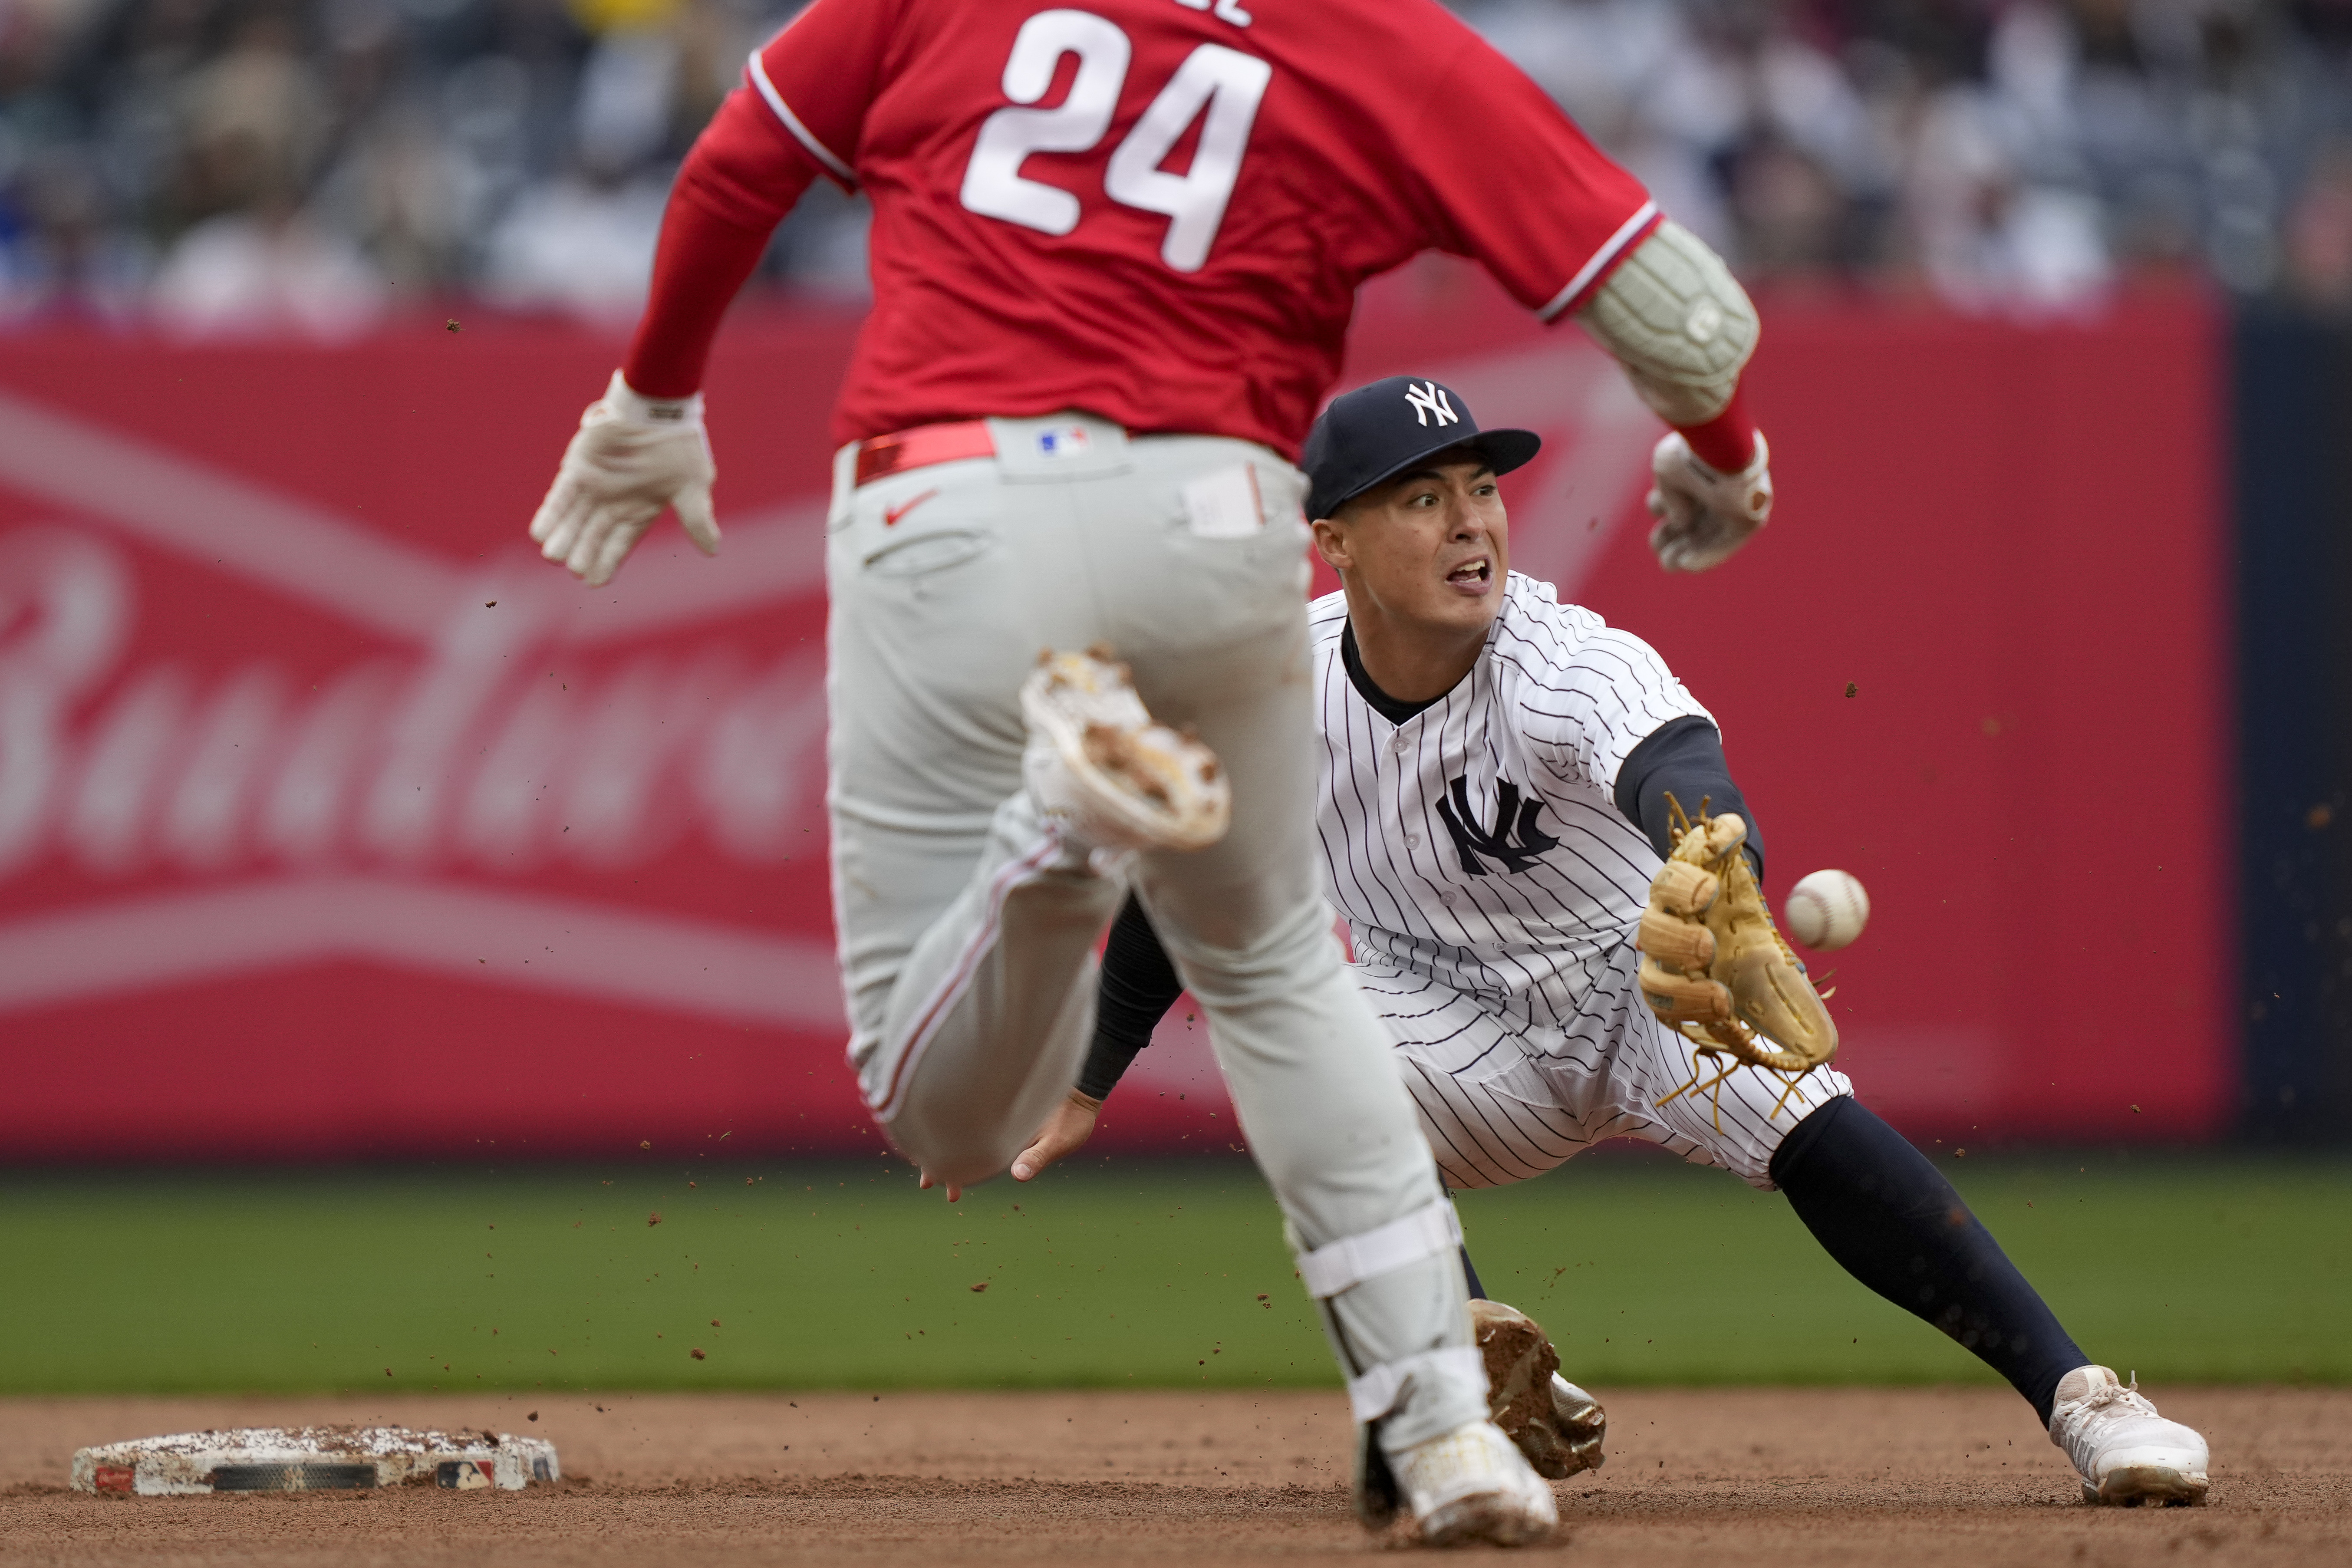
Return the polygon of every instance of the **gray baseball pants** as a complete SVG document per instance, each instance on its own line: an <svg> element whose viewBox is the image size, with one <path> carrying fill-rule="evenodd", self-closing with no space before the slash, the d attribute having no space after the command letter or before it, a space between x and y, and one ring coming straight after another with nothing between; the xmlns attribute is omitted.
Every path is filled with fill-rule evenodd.
<svg viewBox="0 0 2352 1568"><path fill-rule="evenodd" d="M1129 436L1103 421L1063 416L992 422L998 455L914 468L856 487L852 451L840 455L828 527L830 776L834 898L861 1092L898 1148L936 1178L970 1184L1003 1172L1074 1082L1094 1020L1095 945L1132 881L1206 1020L1244 1131L1303 1255L1320 1249L1325 1314L1360 1419L1386 1415L1383 1445L1395 1450L1486 1415L1486 1384L1469 1338L1464 1277L1454 1249L1419 1242L1445 1199L1384 1032L1347 973L1321 892L1312 836L1315 761L1304 600L1303 476L1266 449L1227 438ZM1104 876L1041 818L1021 784L1025 732L1016 693L1043 649L1112 645L1156 719L1196 727L1231 776L1233 826L1222 843L1195 854L1148 853Z"/></svg>

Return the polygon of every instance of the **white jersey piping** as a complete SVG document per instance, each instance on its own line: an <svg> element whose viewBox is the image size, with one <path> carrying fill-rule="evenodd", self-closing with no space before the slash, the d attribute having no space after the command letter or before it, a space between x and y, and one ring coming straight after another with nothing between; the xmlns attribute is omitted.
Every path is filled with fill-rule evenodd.
<svg viewBox="0 0 2352 1568"><path fill-rule="evenodd" d="M1539 320L1549 322L1578 297L1601 268L1607 265L1641 229L1657 216L1659 210L1654 201L1646 201L1585 264L1553 299L1536 313Z"/></svg>
<svg viewBox="0 0 2352 1568"><path fill-rule="evenodd" d="M784 125L813 156L845 184L855 186L857 183L854 169L818 141L787 104L766 72L761 52L755 49L749 58L748 73L755 88Z"/></svg>

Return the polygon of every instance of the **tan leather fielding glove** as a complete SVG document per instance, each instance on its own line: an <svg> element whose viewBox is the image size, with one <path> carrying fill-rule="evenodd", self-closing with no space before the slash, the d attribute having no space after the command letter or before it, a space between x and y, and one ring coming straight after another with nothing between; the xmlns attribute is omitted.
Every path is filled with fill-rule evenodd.
<svg viewBox="0 0 2352 1568"><path fill-rule="evenodd" d="M1832 1060L1839 1042L1835 1026L1800 962L1778 933L1745 855L1746 825L1737 815L1703 818L1687 830L1652 884L1649 904L1642 918L1635 946L1643 953L1638 982L1652 1012L1709 1053L1786 1072L1800 1072Z"/></svg>

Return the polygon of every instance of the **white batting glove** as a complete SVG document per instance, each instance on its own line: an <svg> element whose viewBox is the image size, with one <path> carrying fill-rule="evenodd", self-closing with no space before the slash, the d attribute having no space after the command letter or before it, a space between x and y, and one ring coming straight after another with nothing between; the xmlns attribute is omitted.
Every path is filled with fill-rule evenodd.
<svg viewBox="0 0 2352 1568"><path fill-rule="evenodd" d="M1680 431L1670 431L1653 449L1654 485L1646 498L1648 510L1656 520L1648 540L1664 570L1696 572L1715 567L1734 553L1769 520L1774 498L1766 442L1759 431L1750 464L1738 474L1723 475L1695 456Z"/></svg>
<svg viewBox="0 0 2352 1568"><path fill-rule="evenodd" d="M560 562L592 586L604 585L665 508L674 508L688 537L706 554L716 554L720 541L710 501L716 468L705 427L701 394L681 400L648 399L632 390L616 369L604 396L587 407L560 464L558 475L530 523L530 533L547 560Z"/></svg>

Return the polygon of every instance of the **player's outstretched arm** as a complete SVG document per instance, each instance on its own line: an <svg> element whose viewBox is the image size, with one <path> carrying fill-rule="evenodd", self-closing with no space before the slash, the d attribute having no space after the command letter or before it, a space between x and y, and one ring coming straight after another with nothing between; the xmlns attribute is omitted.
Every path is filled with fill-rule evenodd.
<svg viewBox="0 0 2352 1568"><path fill-rule="evenodd" d="M1150 1044L1155 1027L1182 994L1182 984L1137 899L1130 895L1111 928L1106 943L1100 977L1096 1033L1077 1084L1010 1168L1016 1180L1026 1181L1083 1145L1091 1134L1103 1102L1140 1050Z"/></svg>
<svg viewBox="0 0 2352 1568"><path fill-rule="evenodd" d="M1653 549L1668 570L1703 570L1726 559L1762 523L1772 503L1764 447L1737 400L1739 375L1758 340L1758 313L1719 258L1687 230L1660 217L1656 204L1632 174L1603 153L1534 80L1475 37L1440 64L1433 96L1412 95L1412 117L1394 123L1397 161L1414 174L1445 220L1431 232L1435 247L1474 257L1516 298L1549 321L1571 314L1624 366L1643 400L1675 428L1654 452ZM1421 111L1428 100L1448 103L1444 116Z"/></svg>
<svg viewBox="0 0 2352 1568"><path fill-rule="evenodd" d="M1577 318L1624 367L1639 396L1675 429L1659 441L1653 453L1654 484L1646 500L1655 521L1649 542L1667 570L1701 571L1722 563L1769 519L1773 498L1767 444L1741 405L1738 378L1759 339L1759 322L1753 304L1720 258L1690 231L1664 221L1614 268Z"/></svg>
<svg viewBox="0 0 2352 1568"><path fill-rule="evenodd" d="M688 536L705 553L716 553L720 539L712 507L715 464L704 423L700 386L705 362L725 310L756 266L775 225L814 178L814 164L772 124L772 115L740 90L727 100L688 157L664 216L648 305L623 368L614 372L604 396L589 405L529 531L543 554L594 586L605 583L665 509L674 510Z"/></svg>

